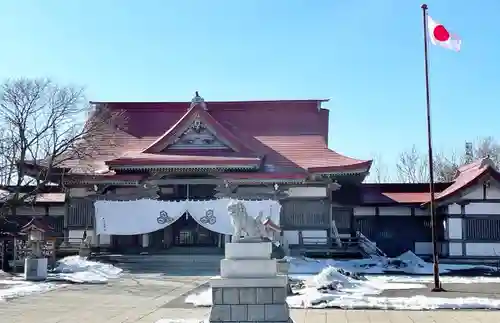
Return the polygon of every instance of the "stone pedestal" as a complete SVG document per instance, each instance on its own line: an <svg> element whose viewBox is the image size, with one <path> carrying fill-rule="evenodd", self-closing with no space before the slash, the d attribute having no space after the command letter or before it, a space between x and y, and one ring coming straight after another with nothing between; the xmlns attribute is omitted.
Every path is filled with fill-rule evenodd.
<svg viewBox="0 0 500 323"><path fill-rule="evenodd" d="M47 274L48 258L26 258L24 262L24 279L30 281L42 281L47 278Z"/></svg>
<svg viewBox="0 0 500 323"><path fill-rule="evenodd" d="M258 323L270 322L277 323L286 323L291 322L289 311L286 301L288 280L286 275L278 274L278 266L276 260L271 258L272 246L270 242L238 242L236 243L226 243L225 248L225 258L221 262L221 276L212 278L210 282L212 290L212 306L209 321L213 323L247 323L251 322Z"/></svg>

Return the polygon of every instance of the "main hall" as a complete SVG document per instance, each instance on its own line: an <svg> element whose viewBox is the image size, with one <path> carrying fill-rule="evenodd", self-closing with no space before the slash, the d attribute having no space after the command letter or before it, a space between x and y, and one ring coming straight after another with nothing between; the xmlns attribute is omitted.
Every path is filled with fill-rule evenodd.
<svg viewBox="0 0 500 323"><path fill-rule="evenodd" d="M60 218L64 243L89 235L95 248L127 252L182 250L186 251L223 249L230 236L227 211L224 205L235 198L244 202L248 212L265 220L269 233L293 251L345 248L365 236L388 254L395 256L410 249L421 256L432 253L429 204L429 185L393 183L377 184L364 183L373 162L346 156L328 148L336 143L328 143L329 111L321 105L327 100L205 101L197 91L192 99L185 102L91 102L95 109L88 122L102 122L103 130L93 136L88 146L94 148L90 157L68 159L60 166L59 173L65 175L58 179L66 191L66 210ZM484 229L498 227L500 211L499 173L486 157L461 168L452 182L436 184L437 213L436 224L441 255L453 257L493 257L495 248L500 247L500 230ZM102 117L112 115L120 115L120 123L103 122Z"/></svg>

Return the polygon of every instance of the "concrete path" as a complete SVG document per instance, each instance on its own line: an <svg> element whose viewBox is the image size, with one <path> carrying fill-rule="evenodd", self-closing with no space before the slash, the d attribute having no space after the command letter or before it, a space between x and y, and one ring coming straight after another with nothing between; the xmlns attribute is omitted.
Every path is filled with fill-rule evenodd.
<svg viewBox="0 0 500 323"><path fill-rule="evenodd" d="M209 308L193 308L184 304L179 297L206 282L209 277L205 276L167 276L159 277L144 275L126 275L124 278L106 285L93 286L85 285L73 285L43 294L25 297L5 303L0 303L0 323L133 323L154 323L161 319L203 319L208 314ZM361 311L328 310L292 310L292 317L296 323L376 323L380 322L405 323L447 323L451 322L460 323L495 323L500 322L500 311L379 311L373 310Z"/></svg>

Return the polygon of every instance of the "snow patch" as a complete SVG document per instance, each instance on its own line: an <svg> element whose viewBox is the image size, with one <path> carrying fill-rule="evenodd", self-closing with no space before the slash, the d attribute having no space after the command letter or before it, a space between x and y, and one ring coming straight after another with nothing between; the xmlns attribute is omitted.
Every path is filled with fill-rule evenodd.
<svg viewBox="0 0 500 323"><path fill-rule="evenodd" d="M51 283L42 282L38 283L22 281L4 280L0 280L0 301L4 301L32 294L46 292L62 286L57 284ZM9 286L6 288L2 288L2 285Z"/></svg>
<svg viewBox="0 0 500 323"><path fill-rule="evenodd" d="M56 266L49 275L48 280L57 281L65 281L75 283L102 284L107 283L111 279L118 278L123 271L122 269L112 265L88 260L86 258L78 256L70 256L59 260Z"/></svg>
<svg viewBox="0 0 500 323"><path fill-rule="evenodd" d="M377 274L396 273L416 275L431 275L433 272L433 264L426 262L411 251L408 251L395 258L375 257L367 259L343 260L302 258L296 258L286 257L289 264L289 274L317 274L324 268L331 266L343 269L349 272L368 274ZM462 270L479 269L485 271L496 272L497 268L489 266L479 265L455 264L439 264L440 273L443 274Z"/></svg>

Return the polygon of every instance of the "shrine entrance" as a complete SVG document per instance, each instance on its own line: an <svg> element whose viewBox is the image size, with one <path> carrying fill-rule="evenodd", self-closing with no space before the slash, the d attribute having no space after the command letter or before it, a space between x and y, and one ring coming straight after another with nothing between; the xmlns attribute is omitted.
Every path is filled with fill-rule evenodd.
<svg viewBox="0 0 500 323"><path fill-rule="evenodd" d="M208 246L213 247L219 245L219 238L220 234L209 230L200 225L187 213L182 217L172 224L173 242L173 246Z"/></svg>
<svg viewBox="0 0 500 323"><path fill-rule="evenodd" d="M200 247L204 249L208 247L222 247L224 243L224 235L209 230L201 225L187 212L171 225L171 238L172 246L185 248L188 247ZM177 185L175 192L175 199L181 199L208 200L214 199L215 185ZM200 178L205 178L208 176L200 176ZM181 176L175 176L178 178Z"/></svg>

